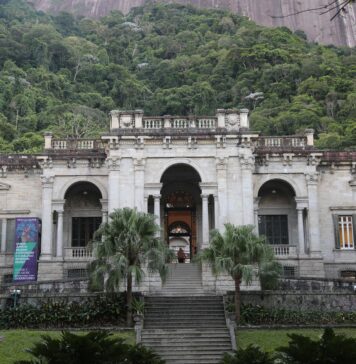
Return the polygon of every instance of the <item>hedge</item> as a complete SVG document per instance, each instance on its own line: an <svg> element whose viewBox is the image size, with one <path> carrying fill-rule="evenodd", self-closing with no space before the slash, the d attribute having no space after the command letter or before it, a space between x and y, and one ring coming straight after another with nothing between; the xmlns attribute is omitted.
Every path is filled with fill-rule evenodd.
<svg viewBox="0 0 356 364"><path fill-rule="evenodd" d="M21 328L46 328L83 327L113 325L123 326L125 321L126 313L126 308L124 295L120 294L107 294L87 298L80 302L68 302L65 298L61 301L50 299L46 299L42 301L36 306L27 304L20 305L14 308L6 308L0 312L0 329Z"/></svg>

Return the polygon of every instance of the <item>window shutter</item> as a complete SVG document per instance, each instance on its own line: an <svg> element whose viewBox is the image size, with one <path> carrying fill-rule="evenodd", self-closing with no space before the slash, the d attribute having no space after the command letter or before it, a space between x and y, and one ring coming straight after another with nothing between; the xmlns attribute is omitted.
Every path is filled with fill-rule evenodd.
<svg viewBox="0 0 356 364"><path fill-rule="evenodd" d="M356 214L353 214L352 216L353 236L354 249L356 249Z"/></svg>
<svg viewBox="0 0 356 364"><path fill-rule="evenodd" d="M338 224L338 215L333 215L334 232L335 236L335 247L336 249L340 249L340 240Z"/></svg>

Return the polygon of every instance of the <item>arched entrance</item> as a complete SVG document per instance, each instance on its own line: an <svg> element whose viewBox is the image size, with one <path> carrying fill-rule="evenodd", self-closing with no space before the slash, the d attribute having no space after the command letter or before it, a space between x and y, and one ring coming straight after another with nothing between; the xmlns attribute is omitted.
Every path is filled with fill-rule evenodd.
<svg viewBox="0 0 356 364"><path fill-rule="evenodd" d="M298 232L297 228L298 224L295 197L295 192L292 186L285 181L278 179L274 179L268 181L262 185L258 193L258 216L259 234L266 236L268 243L277 246L289 245L296 246L298 243Z"/></svg>
<svg viewBox="0 0 356 364"><path fill-rule="evenodd" d="M188 165L182 164L178 164L170 167L165 171L161 179L162 186L161 195L164 212L164 237L166 242L173 250L178 251L181 247L185 252L187 257L186 262L190 262L191 258L197 253L198 249L199 222L201 213L201 190L199 184L201 180L200 176L195 169Z"/></svg>
<svg viewBox="0 0 356 364"><path fill-rule="evenodd" d="M75 254L85 254L79 249L85 249L90 241L92 240L94 232L98 229L102 221L102 206L100 201L103 196L97 186L90 182L83 181L75 183L69 187L65 194L64 216L65 226L64 237L65 241L69 243L66 248L77 248L71 252L81 252Z"/></svg>

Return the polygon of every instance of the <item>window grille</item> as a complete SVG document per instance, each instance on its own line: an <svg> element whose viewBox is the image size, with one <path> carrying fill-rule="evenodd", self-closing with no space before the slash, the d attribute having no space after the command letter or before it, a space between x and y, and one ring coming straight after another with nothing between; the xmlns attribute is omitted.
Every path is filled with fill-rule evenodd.
<svg viewBox="0 0 356 364"><path fill-rule="evenodd" d="M353 220L353 216L349 215L350 216L339 215L338 218L338 229L339 237L340 249L348 250L350 249L354 249L354 241Z"/></svg>
<svg viewBox="0 0 356 364"><path fill-rule="evenodd" d="M289 243L288 234L288 215L259 215L259 234L266 236L267 240L269 244L278 245L287 244Z"/></svg>
<svg viewBox="0 0 356 364"><path fill-rule="evenodd" d="M292 266L283 266L283 277L286 278L295 278L297 276L296 271L296 267Z"/></svg>
<svg viewBox="0 0 356 364"><path fill-rule="evenodd" d="M9 284L13 282L13 274L9 273L11 274L5 274L3 277L3 283L5 284Z"/></svg>
<svg viewBox="0 0 356 364"><path fill-rule="evenodd" d="M88 277L88 273L87 269L83 268L75 268L73 269L68 269L67 274L67 278L71 279L78 278L86 278Z"/></svg>

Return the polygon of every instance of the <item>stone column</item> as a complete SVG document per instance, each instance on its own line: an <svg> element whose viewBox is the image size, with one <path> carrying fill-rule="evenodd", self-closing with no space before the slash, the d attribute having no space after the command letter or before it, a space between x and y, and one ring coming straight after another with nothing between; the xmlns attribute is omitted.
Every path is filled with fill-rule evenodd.
<svg viewBox="0 0 356 364"><path fill-rule="evenodd" d="M243 225L254 225L255 222L254 217L254 210L253 189L253 185L252 172L254 168L254 156L244 154L240 156L240 163L242 171L242 190L241 195L243 203Z"/></svg>
<svg viewBox="0 0 356 364"><path fill-rule="evenodd" d="M217 174L217 179L218 189L217 193L218 197L218 205L219 215L217 221L219 222L216 226L217 229L223 230L224 224L228 222L227 219L228 202L227 199L227 158L217 158L216 164Z"/></svg>
<svg viewBox="0 0 356 364"><path fill-rule="evenodd" d="M353 203L356 204L356 175L349 183L350 186L352 190L352 195Z"/></svg>
<svg viewBox="0 0 356 364"><path fill-rule="evenodd" d="M41 248L41 259L52 259L52 231L53 227L52 208L52 197L54 178L53 176L42 176L42 225Z"/></svg>
<svg viewBox="0 0 356 364"><path fill-rule="evenodd" d="M153 196L154 198L154 214L156 217L156 221L157 225L161 226L160 207L160 203L161 195L157 195L159 194Z"/></svg>
<svg viewBox="0 0 356 364"><path fill-rule="evenodd" d="M219 206L218 195L216 194L214 194L214 228L217 229L219 225Z"/></svg>
<svg viewBox="0 0 356 364"><path fill-rule="evenodd" d="M57 220L56 241L56 257L60 259L63 257L64 237L63 239L64 233L64 208L65 200L53 200L52 203L52 209L57 212Z"/></svg>
<svg viewBox="0 0 356 364"><path fill-rule="evenodd" d="M64 210L57 210L58 217L57 218L57 243L56 256L60 258L62 258L63 254L63 218Z"/></svg>
<svg viewBox="0 0 356 364"><path fill-rule="evenodd" d="M102 208L101 210L102 214L102 223L107 223L108 221L108 200L104 199L100 199L100 201Z"/></svg>
<svg viewBox="0 0 356 364"><path fill-rule="evenodd" d="M144 196L144 202L143 211L144 213L148 213L148 196Z"/></svg>
<svg viewBox="0 0 356 364"><path fill-rule="evenodd" d="M310 254L319 256L321 254L320 241L320 231L319 214L318 191L318 173L313 173L315 174L310 174L306 175L306 179L308 192L309 218L309 225L310 247Z"/></svg>
<svg viewBox="0 0 356 364"><path fill-rule="evenodd" d="M119 195L119 188L120 166L120 162L119 158L108 158L106 162L109 170L108 181L108 212L111 213L116 209L120 208Z"/></svg>
<svg viewBox="0 0 356 364"><path fill-rule="evenodd" d="M145 164L145 160L141 159L135 159L134 161L135 187L135 206L139 212L146 212L147 208L147 206L145 209L144 202L144 182Z"/></svg>
<svg viewBox="0 0 356 364"><path fill-rule="evenodd" d="M299 249L299 253L304 253L305 242L304 237L304 230L303 213L303 209L299 209L301 208L297 209L298 219L298 233Z"/></svg>
<svg viewBox="0 0 356 364"><path fill-rule="evenodd" d="M255 227L254 231L258 236L259 232L259 217L258 219L259 207L260 197L256 197L254 200L254 223Z"/></svg>
<svg viewBox="0 0 356 364"><path fill-rule="evenodd" d="M207 194L203 194L201 195L202 201L202 249L207 248L209 245L209 221L208 202L208 196Z"/></svg>
<svg viewBox="0 0 356 364"><path fill-rule="evenodd" d="M5 253L6 252L6 248L7 232L7 220L6 218L2 218L2 222L1 239L1 253Z"/></svg>

